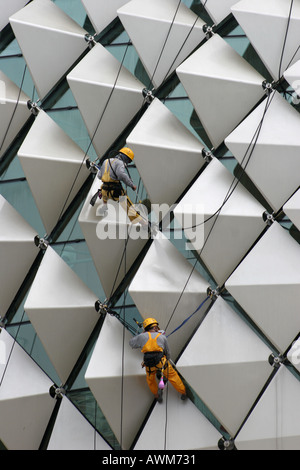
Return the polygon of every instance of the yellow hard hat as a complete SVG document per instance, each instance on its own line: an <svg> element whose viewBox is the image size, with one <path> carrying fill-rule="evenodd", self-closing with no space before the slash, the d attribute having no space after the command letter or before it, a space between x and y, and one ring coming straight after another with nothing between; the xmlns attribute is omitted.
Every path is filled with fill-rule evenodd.
<svg viewBox="0 0 300 470"><path fill-rule="evenodd" d="M134 153L130 148L126 147L122 148L119 152L126 155L126 156L132 160L134 159Z"/></svg>
<svg viewBox="0 0 300 470"><path fill-rule="evenodd" d="M158 325L158 323L156 319L152 318L149 318L145 319L143 323L143 327L145 330L151 326Z"/></svg>

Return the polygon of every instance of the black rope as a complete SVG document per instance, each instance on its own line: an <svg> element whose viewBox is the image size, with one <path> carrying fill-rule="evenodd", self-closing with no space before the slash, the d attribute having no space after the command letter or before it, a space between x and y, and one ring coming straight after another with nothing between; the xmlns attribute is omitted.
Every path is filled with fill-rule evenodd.
<svg viewBox="0 0 300 470"><path fill-rule="evenodd" d="M25 64L25 65L22 78L16 103L11 117L9 122L0 147L0 152L1 152L3 147L9 131L16 112L19 104L23 86L25 78L27 68L27 64ZM1 158L0 161L2 160Z"/></svg>
<svg viewBox="0 0 300 470"><path fill-rule="evenodd" d="M282 76L281 72L283 59L286 45L288 35L291 19L292 12L294 0L291 0L290 8L288 17L288 21L285 35L284 40L281 56L279 66L278 78L280 81L281 76Z"/></svg>

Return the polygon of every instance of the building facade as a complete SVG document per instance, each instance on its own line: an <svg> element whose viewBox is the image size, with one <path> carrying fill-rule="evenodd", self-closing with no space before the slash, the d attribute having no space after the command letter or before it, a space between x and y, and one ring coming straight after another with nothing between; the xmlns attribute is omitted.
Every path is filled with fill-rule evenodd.
<svg viewBox="0 0 300 470"><path fill-rule="evenodd" d="M0 444L2 450L168 450L296 450L300 448L299 364L300 298L299 94L300 72L300 0L77 0L4 0L0 15L0 276ZM140 351L130 350L129 339L142 331L141 322L148 317L154 317L168 338L173 362L187 388L188 400L183 402L168 382L165 386L162 403L157 403L148 389ZM109 201L107 213L101 217L102 198L90 201L102 186L96 172L105 159L115 157L124 146L133 150L135 156L127 170L137 190L127 187L135 222L117 201Z"/></svg>

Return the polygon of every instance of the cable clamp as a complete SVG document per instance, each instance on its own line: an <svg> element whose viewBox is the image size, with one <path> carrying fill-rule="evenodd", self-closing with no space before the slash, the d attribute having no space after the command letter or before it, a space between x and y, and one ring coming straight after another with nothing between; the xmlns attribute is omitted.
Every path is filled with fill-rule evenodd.
<svg viewBox="0 0 300 470"><path fill-rule="evenodd" d="M262 86L264 90L266 95L269 96L274 90L274 82L270 83L265 80L264 82L263 80Z"/></svg>
<svg viewBox="0 0 300 470"><path fill-rule="evenodd" d="M3 319L0 315L0 331L1 333L1 329L5 329L5 322L4 317Z"/></svg>
<svg viewBox="0 0 300 470"><path fill-rule="evenodd" d="M121 317L120 316L119 314L107 306L106 301L103 304L99 299L97 302L96 300L95 307L96 311L101 315L105 315L108 314L117 318Z"/></svg>
<svg viewBox="0 0 300 470"><path fill-rule="evenodd" d="M88 47L91 49L97 44L95 38L96 37L89 34L86 34L85 36L85 40L88 44Z"/></svg>
<svg viewBox="0 0 300 470"><path fill-rule="evenodd" d="M49 242L45 239L37 236L34 238L34 242L36 246L40 249L44 251L48 248L49 244Z"/></svg>
<svg viewBox="0 0 300 470"><path fill-rule="evenodd" d="M216 300L220 294L220 288L218 287L215 289L210 288L212 287L208 287L207 292L207 296L209 296L212 300Z"/></svg>
<svg viewBox="0 0 300 470"><path fill-rule="evenodd" d="M37 103L38 102L33 102L30 100L28 100L27 103L27 107L34 116L37 116L39 113L40 109Z"/></svg>
<svg viewBox="0 0 300 470"><path fill-rule="evenodd" d="M273 368L278 369L284 361L285 360L281 355L277 356L276 356L273 354L271 354L268 359L269 364L270 364Z"/></svg>
<svg viewBox="0 0 300 470"><path fill-rule="evenodd" d="M204 147L202 150L202 157L204 158L205 162L209 163L213 158L213 153L212 153L214 149L210 150L212 151L206 150Z"/></svg>
<svg viewBox="0 0 300 470"><path fill-rule="evenodd" d="M149 104L151 104L155 97L154 96L152 91L147 89L148 88L144 88L142 91L142 93L146 103Z"/></svg>
<svg viewBox="0 0 300 470"><path fill-rule="evenodd" d="M264 222L266 222L267 225L270 226L275 222L274 216L273 214L269 214L266 210L263 214L263 218Z"/></svg>
<svg viewBox="0 0 300 470"><path fill-rule="evenodd" d="M205 24L202 28L203 31L206 37L206 39L210 39L214 34L214 30L215 24L211 26L207 24Z"/></svg>

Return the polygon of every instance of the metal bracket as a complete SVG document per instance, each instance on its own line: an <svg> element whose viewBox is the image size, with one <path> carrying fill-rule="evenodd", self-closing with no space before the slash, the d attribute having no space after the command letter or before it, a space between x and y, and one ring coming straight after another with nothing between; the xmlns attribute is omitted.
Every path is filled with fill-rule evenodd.
<svg viewBox="0 0 300 470"><path fill-rule="evenodd" d="M284 361L285 359L281 356L276 356L273 354L272 353L269 357L268 361L271 366L277 369L279 368Z"/></svg>
<svg viewBox="0 0 300 470"><path fill-rule="evenodd" d="M142 91L142 93L146 103L148 104L152 103L152 102L154 99L155 98L152 91L147 89L148 88L144 88Z"/></svg>
<svg viewBox="0 0 300 470"><path fill-rule="evenodd" d="M58 387L57 387L54 385L50 387L49 393L51 397L57 399L61 399L66 395L66 391L62 386Z"/></svg>
<svg viewBox="0 0 300 470"><path fill-rule="evenodd" d="M85 36L85 40L88 44L88 46L91 50L96 44L95 37L89 34L86 34Z"/></svg>
<svg viewBox="0 0 300 470"><path fill-rule="evenodd" d="M27 103L27 107L34 116L37 116L39 113L40 109L37 104L37 102L35 102L35 103L30 100L28 100Z"/></svg>
<svg viewBox="0 0 300 470"><path fill-rule="evenodd" d="M234 439L227 439L223 437L219 440L218 445L219 449L222 450L231 450L235 449L235 446Z"/></svg>
<svg viewBox="0 0 300 470"><path fill-rule="evenodd" d="M267 80L265 80L264 82L263 80L262 86L264 90L266 95L269 96L272 92L273 90L274 92L274 82L272 83L267 82Z"/></svg>
<svg viewBox="0 0 300 470"><path fill-rule="evenodd" d="M206 39L210 39L214 34L214 30L212 29L216 26L214 25L210 26L207 24L205 24L202 28L203 31L206 37Z"/></svg>
<svg viewBox="0 0 300 470"><path fill-rule="evenodd" d="M273 214L269 214L266 210L263 214L263 218L264 222L266 222L267 225L270 226L275 222L274 216Z"/></svg>
<svg viewBox="0 0 300 470"><path fill-rule="evenodd" d="M205 162L209 163L213 158L213 153L212 153L214 149L213 149L210 151L209 151L204 148L202 150L202 155L205 161Z"/></svg>
<svg viewBox="0 0 300 470"><path fill-rule="evenodd" d="M216 300L220 294L220 290L218 286L216 289L212 289L211 287L208 287L207 292L207 294L212 300Z"/></svg>
<svg viewBox="0 0 300 470"><path fill-rule="evenodd" d="M40 249L44 251L48 248L49 244L49 242L43 238L37 236L34 238L34 242L36 246Z"/></svg>

